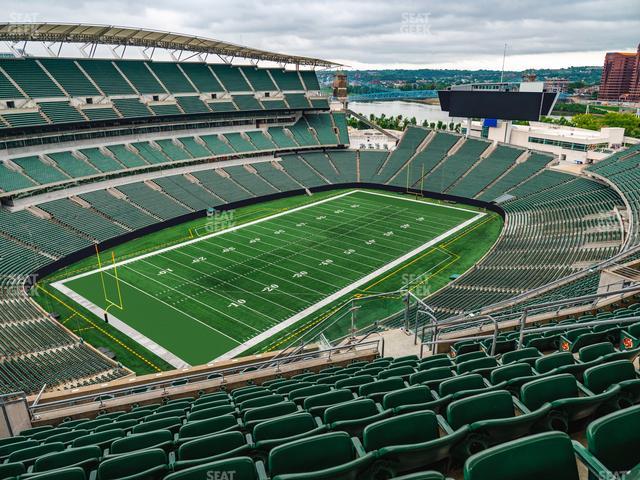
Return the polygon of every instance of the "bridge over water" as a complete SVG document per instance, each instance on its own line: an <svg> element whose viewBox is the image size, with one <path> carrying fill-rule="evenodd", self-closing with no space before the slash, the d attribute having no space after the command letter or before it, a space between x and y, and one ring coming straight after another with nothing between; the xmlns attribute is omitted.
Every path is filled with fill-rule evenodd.
<svg viewBox="0 0 640 480"><path fill-rule="evenodd" d="M365 101L392 100L415 99L437 98L437 90L411 90L407 91L395 90L389 90L387 91L381 91L364 94L348 95L348 102Z"/></svg>

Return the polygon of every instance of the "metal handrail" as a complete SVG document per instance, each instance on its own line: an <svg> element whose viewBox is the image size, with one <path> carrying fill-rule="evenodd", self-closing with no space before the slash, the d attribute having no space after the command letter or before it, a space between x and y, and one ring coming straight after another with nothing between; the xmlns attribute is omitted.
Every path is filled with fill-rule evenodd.
<svg viewBox="0 0 640 480"><path fill-rule="evenodd" d="M580 322L544 327L539 327L528 329L524 329L520 330L520 337L528 333L542 333L550 331L564 331L601 325L629 323L633 323L640 322L640 316L627 317L612 319L595 320L588 322ZM450 343L454 340L485 340L493 337L493 341L491 355L495 355L495 348L497 341L497 337L495 332L491 335L478 335L466 337L459 339L444 339L425 342L421 345L420 357L422 358L423 354L423 346L428 345L428 346L440 344ZM522 348L519 342L517 349Z"/></svg>
<svg viewBox="0 0 640 480"><path fill-rule="evenodd" d="M222 380L222 384L226 383L226 377L235 374L242 374L249 369L256 370L267 363L278 372L282 364L294 361L292 357L286 357L276 362L271 359L245 364L241 366L230 367L218 370L199 373L170 379L154 381L134 386L118 387L111 390L105 390L98 393L87 394L68 399L58 400L29 406L30 412L34 417L38 411L92 402L99 400L102 406L108 400L145 393L151 390L163 390L163 395L169 395L168 389L177 387L173 383L177 381L192 383L207 382L211 376L219 376ZM321 357L326 353L330 359L333 352L347 352L362 347L370 346L380 352L380 340L371 340L357 345L335 347L297 355L295 361L299 361ZM105 399L101 397L110 397Z"/></svg>
<svg viewBox="0 0 640 480"><path fill-rule="evenodd" d="M577 297L573 297L569 299L559 300L530 305L525 307L522 312L506 313L502 315L494 313L493 316L497 318L500 322L504 322L518 318L527 315L535 314L536 310L553 307L560 307L602 298L621 296L623 299L625 294L632 293L640 291L640 284L634 286L604 293L598 293ZM458 326L475 323L481 316L468 314L464 317L460 317L443 319L438 322L438 327ZM434 328L426 324L423 328L423 337L425 328Z"/></svg>

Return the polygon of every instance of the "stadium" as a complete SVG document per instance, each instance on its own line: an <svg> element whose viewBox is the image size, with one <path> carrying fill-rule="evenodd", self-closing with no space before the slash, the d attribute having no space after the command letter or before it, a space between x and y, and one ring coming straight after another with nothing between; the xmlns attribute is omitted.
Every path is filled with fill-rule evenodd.
<svg viewBox="0 0 640 480"><path fill-rule="evenodd" d="M0 58L0 322L0 479L401 479L640 479L640 377L636 367L639 354L640 144L627 146L577 172L559 168L559 159L551 153L446 130L411 125L397 138L387 131L391 149L354 144L346 120L352 116L337 79L333 97L322 91L316 71L343 67L329 60L271 52L186 34L93 24L0 23L0 40L23 46ZM537 118L550 109L556 95L520 87L520 91L441 91L441 106L470 118ZM28 43L45 44L49 55L28 55ZM79 46L75 57L58 53L71 44ZM128 58L126 49L142 51L145 58ZM154 60L156 49L170 54ZM112 56L98 55L107 46Z"/></svg>

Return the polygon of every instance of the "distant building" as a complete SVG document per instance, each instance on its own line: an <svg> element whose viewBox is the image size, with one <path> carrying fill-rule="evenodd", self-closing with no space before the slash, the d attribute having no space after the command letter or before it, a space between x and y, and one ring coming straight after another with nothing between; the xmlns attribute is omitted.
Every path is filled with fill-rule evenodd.
<svg viewBox="0 0 640 480"><path fill-rule="evenodd" d="M610 52L606 54L601 80L598 99L602 100L615 101L640 101L640 44L636 53L627 52Z"/></svg>
<svg viewBox="0 0 640 480"><path fill-rule="evenodd" d="M495 122L495 126L488 126L486 121L482 122L473 121L471 125L470 136L486 138L493 141L503 142L529 149L547 152L556 155L561 162L580 163L586 164L596 162L618 150L626 143L624 128L604 127L597 131L540 122L532 122L528 125L516 125L509 122L499 121Z"/></svg>
<svg viewBox="0 0 640 480"><path fill-rule="evenodd" d="M552 77L544 79L544 90L548 92L553 92L566 93L568 90L569 80L565 78Z"/></svg>

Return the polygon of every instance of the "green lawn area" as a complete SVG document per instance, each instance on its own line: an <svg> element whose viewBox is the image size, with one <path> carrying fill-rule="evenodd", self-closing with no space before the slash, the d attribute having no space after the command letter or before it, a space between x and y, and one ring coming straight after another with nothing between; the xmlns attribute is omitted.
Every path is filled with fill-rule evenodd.
<svg viewBox="0 0 640 480"><path fill-rule="evenodd" d="M314 337L321 332L334 339L349 332L350 322L323 321L327 313L354 296L393 291L408 285L420 294L432 292L447 284L452 273L463 273L491 247L500 232L502 221L498 215L468 206L416 198L410 195L337 190L270 201L238 209L212 219L203 218L157 232L100 253L103 266L110 266L112 255L119 267L99 272L95 255L50 276L38 285L36 300L48 310L60 313L62 322L92 345L111 349L120 361L140 375L173 367L152 351L157 345L190 364L203 363L231 351L246 354L282 348L290 343ZM383 297L358 311L358 328L399 310L402 305L398 298ZM154 345L148 349L114 327L116 318L151 340ZM61 293L51 283L62 281L69 290ZM108 307L111 323L102 321L102 309ZM454 233L450 231L467 220L470 224ZM448 231L441 241L429 242Z"/></svg>
<svg viewBox="0 0 640 480"><path fill-rule="evenodd" d="M472 224L484 216L473 210L434 204L390 195L367 192L347 192L339 195L225 230L209 233L206 228L195 229L202 236L175 247L169 247L121 262L116 268L105 268L97 272L88 272L53 285L72 298L78 295L92 304L89 308L109 309L109 314L149 339L153 350L158 345L189 364L204 363L231 351L239 355L263 340L279 334L285 320L293 325L331 303L326 297L336 295L334 301L424 251L435 238L442 235L441 240L455 233L450 231L464 222Z"/></svg>

